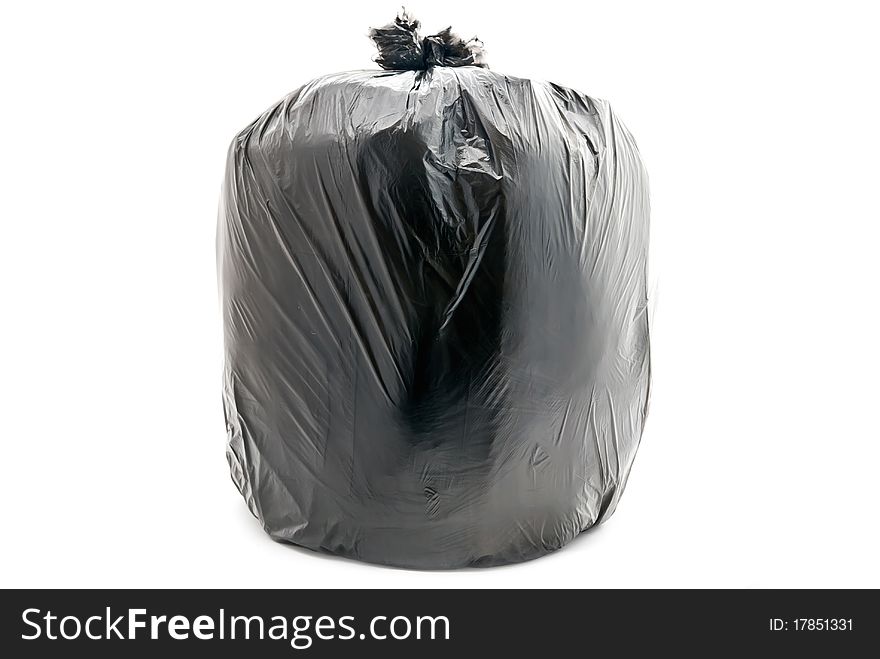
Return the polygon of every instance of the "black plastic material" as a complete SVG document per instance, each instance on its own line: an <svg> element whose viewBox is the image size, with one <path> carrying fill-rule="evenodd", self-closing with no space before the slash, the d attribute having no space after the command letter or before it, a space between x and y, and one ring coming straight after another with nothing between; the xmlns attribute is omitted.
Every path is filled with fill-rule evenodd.
<svg viewBox="0 0 880 659"><path fill-rule="evenodd" d="M650 383L646 281L649 209L646 177L635 144L607 103L559 86L501 75L479 66L482 51L445 31L421 40L417 22L405 16L373 33L385 71L357 71L320 77L286 96L235 137L230 149L219 217L218 253L225 338L224 402L232 477L254 514L273 538L370 562L426 568L501 564L529 559L555 550L614 512L632 464L645 420Z"/></svg>
<svg viewBox="0 0 880 659"><path fill-rule="evenodd" d="M457 67L470 65L484 67L488 66L483 62L483 44L476 37L466 41L453 34L450 27L423 39L419 35L420 23L403 12L394 22L381 28L370 29L370 36L376 44L379 51L376 61L382 68L393 70L422 70L435 66Z"/></svg>

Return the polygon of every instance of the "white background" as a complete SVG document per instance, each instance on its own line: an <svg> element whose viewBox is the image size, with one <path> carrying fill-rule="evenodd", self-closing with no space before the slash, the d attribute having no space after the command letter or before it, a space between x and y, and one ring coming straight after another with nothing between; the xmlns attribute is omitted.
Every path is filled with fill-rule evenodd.
<svg viewBox="0 0 880 659"><path fill-rule="evenodd" d="M408 6L429 30L447 26L484 39L494 71L546 79L610 100L638 140L653 186L651 297L654 385L648 426L624 497L614 519L553 555L520 566L448 572L405 571L360 564L273 543L251 518L228 476L220 394L222 353L214 254L216 212L227 145L234 134L285 93L325 72L374 67L366 29L392 19L394 2L12 2L2 8L0 263L2 289L0 586L233 587L832 587L880 586L878 391L878 92L877 11L871 2L561 2L413 1Z"/></svg>

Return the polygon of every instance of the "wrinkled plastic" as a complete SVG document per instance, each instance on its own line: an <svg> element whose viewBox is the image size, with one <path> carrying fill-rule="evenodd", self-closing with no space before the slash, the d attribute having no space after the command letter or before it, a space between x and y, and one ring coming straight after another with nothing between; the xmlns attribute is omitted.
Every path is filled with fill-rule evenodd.
<svg viewBox="0 0 880 659"><path fill-rule="evenodd" d="M310 82L273 106L232 140L219 213L218 252L225 339L224 401L231 475L253 513L274 539L371 562L421 568L491 565L527 560L554 551L613 513L626 483L645 421L650 386L646 281L649 209L646 176L633 140L605 102L556 85L501 75L481 66L443 66L442 34L420 41L414 28L408 70L358 71L329 75ZM447 63L462 63L460 44Z"/></svg>

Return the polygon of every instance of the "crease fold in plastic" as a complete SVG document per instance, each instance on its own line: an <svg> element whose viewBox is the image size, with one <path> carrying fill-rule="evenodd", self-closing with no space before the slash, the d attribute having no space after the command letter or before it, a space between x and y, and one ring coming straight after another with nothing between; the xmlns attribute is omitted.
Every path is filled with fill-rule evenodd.
<svg viewBox="0 0 880 659"><path fill-rule="evenodd" d="M552 552L613 513L624 489L645 422L650 378L646 282L649 210L647 180L634 141L607 103L557 85L501 75L485 68L478 42L464 42L447 30L421 40L416 22L405 16L373 33L384 69L324 75L286 96L236 136L230 148L219 213L218 259L225 344L224 403L232 478L253 513L274 539L371 562L416 568L445 568L518 562Z"/></svg>

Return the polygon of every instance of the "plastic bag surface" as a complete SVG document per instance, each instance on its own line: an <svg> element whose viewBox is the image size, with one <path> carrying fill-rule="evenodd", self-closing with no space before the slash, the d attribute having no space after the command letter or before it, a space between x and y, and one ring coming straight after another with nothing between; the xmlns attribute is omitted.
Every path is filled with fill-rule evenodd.
<svg viewBox="0 0 880 659"><path fill-rule="evenodd" d="M274 105L234 138L229 153L219 213L218 260L225 344L224 401L232 479L267 532L277 540L376 563L427 569L500 564L531 559L555 550L613 513L628 478L645 420L650 385L646 281L649 207L646 176L633 140L607 103L560 86L502 75L484 68L478 42L460 40L448 31L422 39L416 22L405 16L373 33L384 69L337 73L309 82Z"/></svg>

